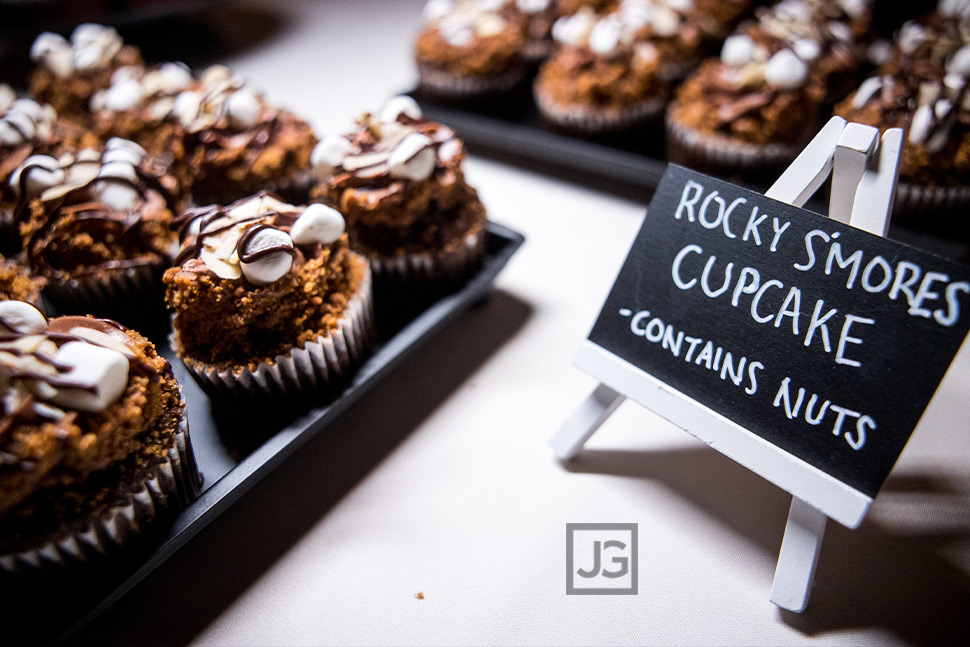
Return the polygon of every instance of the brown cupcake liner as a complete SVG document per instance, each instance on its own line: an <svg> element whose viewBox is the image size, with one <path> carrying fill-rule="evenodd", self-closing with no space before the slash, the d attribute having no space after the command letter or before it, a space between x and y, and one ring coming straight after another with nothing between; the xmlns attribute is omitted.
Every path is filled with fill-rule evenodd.
<svg viewBox="0 0 970 647"><path fill-rule="evenodd" d="M376 336L374 326L371 274L368 268L358 292L351 300L338 322L337 328L305 344L278 355L270 362L261 362L254 369L247 366L223 367L215 366L184 355L177 332L172 332L171 343L191 375L210 397L239 401L283 397L313 393L350 375L366 356Z"/></svg>
<svg viewBox="0 0 970 647"><path fill-rule="evenodd" d="M583 105L569 105L558 102L547 92L537 80L533 85L533 92L537 107L543 119L556 127L583 134L598 134L613 133L634 128L658 119L662 114L667 100L661 96L647 97L632 105L620 107L607 107L603 108Z"/></svg>
<svg viewBox="0 0 970 647"><path fill-rule="evenodd" d="M462 76L419 62L418 67L420 90L443 99L458 100L470 98L482 95L506 92L512 89L524 80L527 75L527 66L523 63L516 63L502 73L491 76L478 76L474 77Z"/></svg>
<svg viewBox="0 0 970 647"><path fill-rule="evenodd" d="M40 573L94 562L120 552L134 540L144 535L157 523L172 519L198 496L202 480L192 448L186 417L183 413L175 439L162 462L147 469L143 477L122 496L123 501L93 516L61 529L57 535L36 546L0 555L0 571L19 574Z"/></svg>
<svg viewBox="0 0 970 647"><path fill-rule="evenodd" d="M924 222L945 221L953 216L955 212L966 209L970 204L970 186L943 187L918 185L901 180L897 185L894 203L893 214L900 222Z"/></svg>
<svg viewBox="0 0 970 647"><path fill-rule="evenodd" d="M433 285L449 285L457 283L465 279L479 266L485 250L486 231L484 226L480 231L468 234L464 238L463 243L443 255L436 255L428 252L407 254L396 257L375 257L370 259L375 285L381 290L404 288L408 286L426 287Z"/></svg>
<svg viewBox="0 0 970 647"><path fill-rule="evenodd" d="M803 149L804 144L795 145L774 143L754 144L735 140L722 135L697 131L672 119L668 110L666 121L666 156L669 161L699 170L720 173L738 173L749 176L772 176L792 162ZM810 133L806 133L805 144L810 138Z"/></svg>
<svg viewBox="0 0 970 647"><path fill-rule="evenodd" d="M85 276L64 281L49 279L43 294L60 314L102 314L116 316L120 313L142 311L146 308L160 308L164 301L164 293L161 286L161 276L165 268L161 263L112 270L99 275Z"/></svg>

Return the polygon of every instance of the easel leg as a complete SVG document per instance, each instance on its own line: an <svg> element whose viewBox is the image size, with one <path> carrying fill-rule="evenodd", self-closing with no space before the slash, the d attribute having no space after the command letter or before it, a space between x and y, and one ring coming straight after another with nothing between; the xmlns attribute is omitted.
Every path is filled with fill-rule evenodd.
<svg viewBox="0 0 970 647"><path fill-rule="evenodd" d="M549 442L559 460L571 460L585 443L614 411L626 397L604 384L600 385L581 403Z"/></svg>
<svg viewBox="0 0 970 647"><path fill-rule="evenodd" d="M815 569L821 546L827 521L826 515L798 498L793 498L770 596L771 602L782 608L795 612L802 612L807 606L815 573Z"/></svg>

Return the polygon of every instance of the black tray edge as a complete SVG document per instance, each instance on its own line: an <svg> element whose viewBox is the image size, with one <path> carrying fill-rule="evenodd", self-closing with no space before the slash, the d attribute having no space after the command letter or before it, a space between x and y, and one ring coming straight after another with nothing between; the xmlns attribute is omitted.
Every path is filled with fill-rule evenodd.
<svg viewBox="0 0 970 647"><path fill-rule="evenodd" d="M313 410L273 436L219 480L210 486L176 518L170 529L149 558L96 606L57 638L54 643L61 643L73 636L104 613L248 491L263 477L284 461L353 404L383 377L391 372L438 332L476 303L487 297L497 276L525 240L523 235L503 225L489 221L486 256L479 272L470 279L461 290L439 299L396 334L367 360L338 399L326 407Z"/></svg>

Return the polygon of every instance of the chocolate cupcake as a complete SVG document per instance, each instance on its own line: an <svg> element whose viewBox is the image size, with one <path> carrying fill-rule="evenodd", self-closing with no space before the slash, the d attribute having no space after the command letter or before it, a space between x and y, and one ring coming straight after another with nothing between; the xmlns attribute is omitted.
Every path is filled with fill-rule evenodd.
<svg viewBox="0 0 970 647"><path fill-rule="evenodd" d="M169 364L144 337L113 322L86 317L64 317L50 320L24 302L2 301L0 307L0 383L4 389L0 422L0 569L10 572L35 572L95 562L118 552L162 526L196 497L201 481L191 449L180 391Z"/></svg>
<svg viewBox="0 0 970 647"><path fill-rule="evenodd" d="M724 42L720 57L705 60L697 71L679 88L666 114L668 160L715 173L737 173L759 181L775 175L795 157L818 128L830 105L845 91L846 81L857 75L871 36L871 3L824 0L785 0L758 12L758 21L745 24Z"/></svg>
<svg viewBox="0 0 970 647"><path fill-rule="evenodd" d="M460 164L465 156L464 146L449 127L423 119L419 106L410 97L397 97L388 102L377 115L365 114L358 120L359 129L347 135L325 137L314 151L314 169L320 179L312 195L342 212L347 221L351 246L369 259L380 300L385 294L437 296L461 283L478 266L483 255L486 232L486 212L475 190L466 183Z"/></svg>
<svg viewBox="0 0 970 647"><path fill-rule="evenodd" d="M211 395L219 399L266 400L318 394L325 389L342 386L369 351L373 338L370 270L365 259L350 250L341 214L319 203L307 207L288 205L271 194L263 192L228 205L192 208L180 216L184 241L175 266L164 273L168 304L175 311L173 347L197 382Z"/></svg>
<svg viewBox="0 0 970 647"><path fill-rule="evenodd" d="M306 201L310 179L310 155L317 141L309 125L299 117L268 102L263 95L253 90L241 77L225 67L216 65L204 71L196 84L178 93L172 107L179 124L185 131L184 144L185 164L178 164L181 186L190 186L195 204L214 202L226 203L261 190L275 191L291 200Z"/></svg>
<svg viewBox="0 0 970 647"><path fill-rule="evenodd" d="M32 272L49 281L44 293L59 312L107 314L121 319L161 304L160 275L169 265L177 245L176 233L171 229L173 202L154 163L139 146L126 140L111 139L102 153L91 148L58 157L32 156L14 173L11 183L19 198L15 216L20 228L26 261Z"/></svg>
<svg viewBox="0 0 970 647"><path fill-rule="evenodd" d="M950 3L942 3L937 11L923 19L906 23L897 33L888 59L875 74L861 83L856 91L836 107L835 112L850 121L868 124L883 129L898 127L907 131L901 158L894 210L896 215L922 223L936 219L947 220L958 210L970 205L970 42L970 16L964 16Z"/></svg>
<svg viewBox="0 0 970 647"><path fill-rule="evenodd" d="M420 90L445 99L463 99L510 90L524 80L527 70L523 56L526 42L527 22L525 16L512 5L501 0L429 0L422 13L423 25L415 44L415 57L418 69Z"/></svg>
<svg viewBox="0 0 970 647"><path fill-rule="evenodd" d="M73 32L69 41L58 34L47 32L40 34L33 43L29 56L36 66L30 76L29 85L32 94L41 101L52 105L60 116L87 123L89 103L95 92L109 86L112 75L121 67L143 65L140 51L132 45L125 45L115 28L87 23L78 26Z"/></svg>

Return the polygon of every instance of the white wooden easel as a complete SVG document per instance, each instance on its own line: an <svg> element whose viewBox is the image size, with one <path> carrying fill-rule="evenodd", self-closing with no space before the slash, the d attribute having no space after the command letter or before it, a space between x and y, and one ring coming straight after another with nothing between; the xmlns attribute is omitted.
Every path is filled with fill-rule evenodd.
<svg viewBox="0 0 970 647"><path fill-rule="evenodd" d="M901 129L890 129L879 139L879 129L833 117L764 195L801 208L831 174L832 180L829 217L879 236L886 236L895 192L903 134ZM779 607L796 612L802 612L807 605L827 520L831 515L852 528L861 522L872 500L852 501L848 506L833 503L840 495L836 488L829 488L813 497L813 504L794 494L769 599ZM810 490L818 484L826 485L824 477L813 474L802 483L790 478L778 479L779 462L773 455L771 468L756 470L757 463L769 456L755 438L735 440L730 424L705 414L681 416L693 423L683 428L787 490ZM550 444L560 460L570 460L626 397L617 388L601 383L579 406L551 440ZM661 415L686 405L701 406L686 396L658 385L643 399L656 404ZM593 350L580 349L586 365L601 362ZM618 377L615 385L631 383L629 379Z"/></svg>

